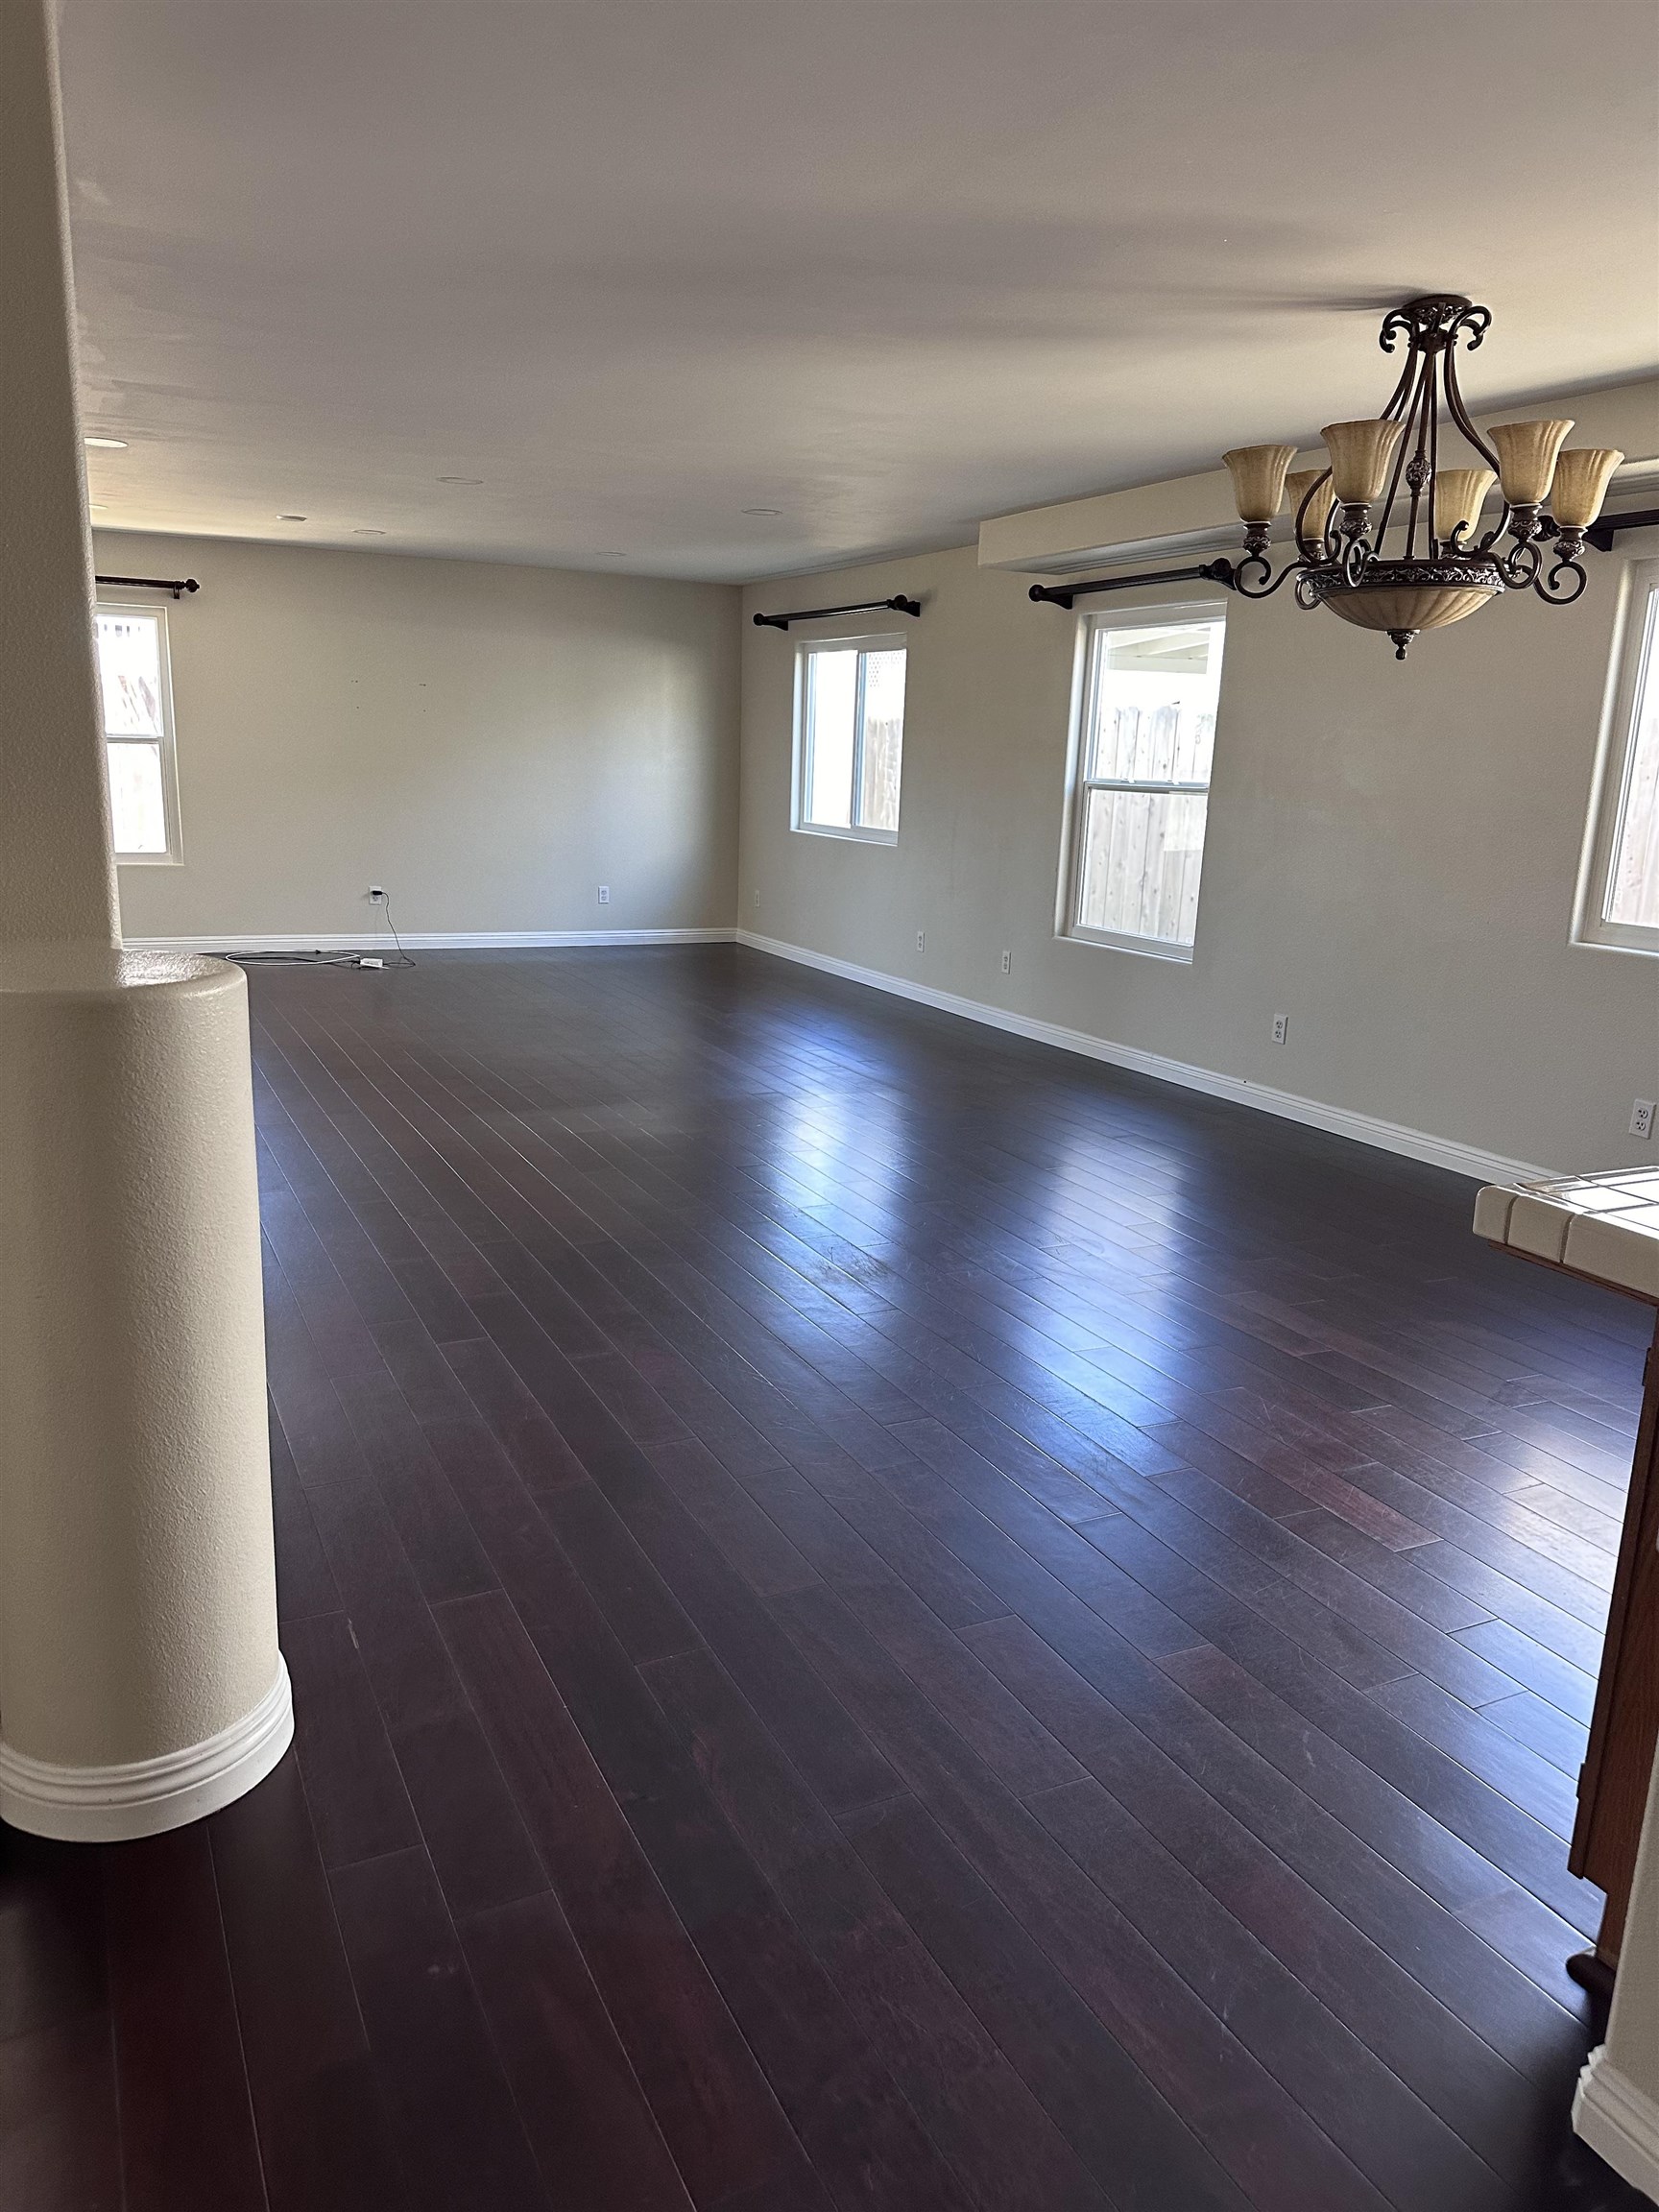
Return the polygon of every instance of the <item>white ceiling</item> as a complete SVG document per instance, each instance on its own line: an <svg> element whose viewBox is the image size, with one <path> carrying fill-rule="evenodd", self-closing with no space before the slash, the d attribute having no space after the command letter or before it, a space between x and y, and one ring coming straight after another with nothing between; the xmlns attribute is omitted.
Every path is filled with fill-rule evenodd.
<svg viewBox="0 0 1659 2212"><path fill-rule="evenodd" d="M87 427L130 442L89 458L96 523L739 580L969 538L981 517L1211 466L1227 444L1310 436L1324 421L1375 413L1393 378L1375 343L1380 309L1424 288L1471 291L1498 319L1468 377L1481 404L1650 372L1659 362L1659 0L65 0L62 56Z"/></svg>

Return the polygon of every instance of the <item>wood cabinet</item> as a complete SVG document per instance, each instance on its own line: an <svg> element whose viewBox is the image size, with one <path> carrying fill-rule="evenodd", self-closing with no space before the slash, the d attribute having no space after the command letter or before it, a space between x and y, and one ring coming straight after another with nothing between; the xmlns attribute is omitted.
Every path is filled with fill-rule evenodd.
<svg viewBox="0 0 1659 2212"><path fill-rule="evenodd" d="M1659 1729L1659 1338L1647 1357L1642 1413L1586 1760L1579 1775L1577 1812L1570 1857L1571 1870L1605 1890L1606 1905L1593 1958L1605 1969L1616 1969Z"/></svg>

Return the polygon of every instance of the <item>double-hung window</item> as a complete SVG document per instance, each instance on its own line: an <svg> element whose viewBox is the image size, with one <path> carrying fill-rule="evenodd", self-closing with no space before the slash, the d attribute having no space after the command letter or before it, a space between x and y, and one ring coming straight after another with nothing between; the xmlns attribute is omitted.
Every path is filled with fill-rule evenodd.
<svg viewBox="0 0 1659 2212"><path fill-rule="evenodd" d="M120 862L169 862L180 858L166 621L163 609L100 604L94 617L114 852Z"/></svg>
<svg viewBox="0 0 1659 2212"><path fill-rule="evenodd" d="M1159 609L1117 610L1089 618L1080 713L1073 754L1063 926L1072 937L1176 959L1190 959L1195 931L1225 629L1224 612L1213 602Z"/></svg>
<svg viewBox="0 0 1659 2212"><path fill-rule="evenodd" d="M895 845L898 837L906 666L906 642L901 637L817 640L801 645L797 653L794 828L799 830Z"/></svg>
<svg viewBox="0 0 1659 2212"><path fill-rule="evenodd" d="M1581 890L1575 934L1579 941L1659 953L1659 560L1631 565L1622 657L1607 744L1592 809L1587 844L1588 865Z"/></svg>

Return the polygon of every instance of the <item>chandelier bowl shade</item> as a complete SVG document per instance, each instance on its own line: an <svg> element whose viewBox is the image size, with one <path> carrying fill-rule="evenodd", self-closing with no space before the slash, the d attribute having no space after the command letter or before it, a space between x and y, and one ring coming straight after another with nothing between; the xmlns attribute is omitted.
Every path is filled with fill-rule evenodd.
<svg viewBox="0 0 1659 2212"><path fill-rule="evenodd" d="M1334 498L1347 505L1368 505L1381 497L1390 465L1405 430L1403 422L1382 418L1330 424L1321 433L1331 459Z"/></svg>
<svg viewBox="0 0 1659 2212"><path fill-rule="evenodd" d="M1283 499L1286 469L1296 451L1291 445L1259 445L1228 451L1221 456L1232 476L1236 506L1239 517L1248 523L1268 523L1277 516Z"/></svg>
<svg viewBox="0 0 1659 2212"><path fill-rule="evenodd" d="M1503 496L1511 506L1539 506L1548 497L1559 449L1574 425L1572 421L1547 421L1539 420L1494 426L1490 435L1498 455Z"/></svg>
<svg viewBox="0 0 1659 2212"><path fill-rule="evenodd" d="M1307 584L1317 602L1355 626L1394 634L1441 629L1465 618L1505 589L1496 564L1486 560L1441 560L1431 561L1378 561L1371 564L1358 585L1350 585L1337 565L1309 570Z"/></svg>

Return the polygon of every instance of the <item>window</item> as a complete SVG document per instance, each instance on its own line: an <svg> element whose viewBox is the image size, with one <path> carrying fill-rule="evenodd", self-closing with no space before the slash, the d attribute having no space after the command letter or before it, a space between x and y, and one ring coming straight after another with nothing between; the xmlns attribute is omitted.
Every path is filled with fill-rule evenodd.
<svg viewBox="0 0 1659 2212"><path fill-rule="evenodd" d="M1622 658L1606 753L1593 804L1588 846L1590 866L1581 892L1576 935L1581 941L1659 953L1659 561L1632 565Z"/></svg>
<svg viewBox="0 0 1659 2212"><path fill-rule="evenodd" d="M1211 602L1193 606L1096 614L1089 622L1071 805L1065 928L1071 936L1178 959L1190 959L1196 921L1225 626L1224 613Z"/></svg>
<svg viewBox="0 0 1659 2212"><path fill-rule="evenodd" d="M180 858L165 613L160 609L100 605L94 618L115 855L120 861L165 862Z"/></svg>
<svg viewBox="0 0 1659 2212"><path fill-rule="evenodd" d="M897 843L907 649L902 637L826 640L804 645L797 654L796 830L886 844Z"/></svg>

